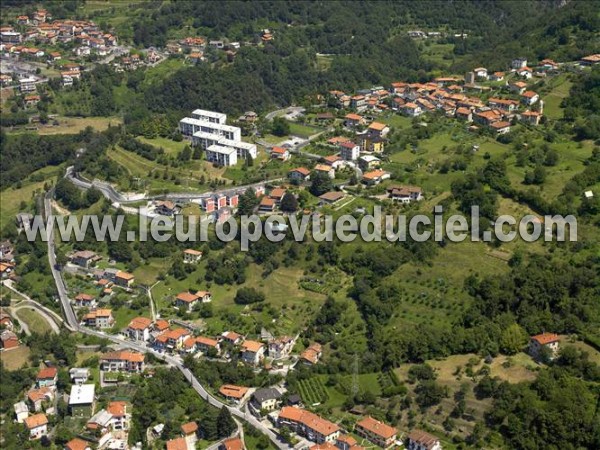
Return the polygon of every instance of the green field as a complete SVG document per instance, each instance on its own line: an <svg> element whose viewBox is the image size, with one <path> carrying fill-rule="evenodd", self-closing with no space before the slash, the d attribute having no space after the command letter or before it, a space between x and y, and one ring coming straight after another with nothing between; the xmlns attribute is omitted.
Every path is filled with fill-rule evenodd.
<svg viewBox="0 0 600 450"><path fill-rule="evenodd" d="M296 136L303 138L307 138L310 136L323 131L323 129L307 125L305 125L295 122L288 121L290 127L290 131L289 135Z"/></svg>
<svg viewBox="0 0 600 450"><path fill-rule="evenodd" d="M28 328L30 332L34 332L43 335L52 333L52 329L45 318L40 315L35 309L31 308L19 308L15 314L22 323L23 321Z"/></svg>
<svg viewBox="0 0 600 450"><path fill-rule="evenodd" d="M542 95L542 99L544 100L544 114L551 119L561 119L563 115L563 110L559 107L563 99L568 96L572 83L566 77L561 75L551 80L550 90L546 95Z"/></svg>
<svg viewBox="0 0 600 450"><path fill-rule="evenodd" d="M314 377L309 379L303 380L299 382L299 390L304 404L309 405L313 405L317 404L324 403L329 399L328 393L320 378Z"/></svg>

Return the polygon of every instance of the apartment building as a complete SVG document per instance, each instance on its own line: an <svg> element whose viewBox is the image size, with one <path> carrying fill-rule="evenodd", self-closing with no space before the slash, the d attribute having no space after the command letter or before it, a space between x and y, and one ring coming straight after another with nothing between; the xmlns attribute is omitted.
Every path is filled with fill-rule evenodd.
<svg viewBox="0 0 600 450"><path fill-rule="evenodd" d="M219 145L212 145L205 150L205 157L207 161L215 163L221 166L232 166L237 164L237 151L232 148Z"/></svg>

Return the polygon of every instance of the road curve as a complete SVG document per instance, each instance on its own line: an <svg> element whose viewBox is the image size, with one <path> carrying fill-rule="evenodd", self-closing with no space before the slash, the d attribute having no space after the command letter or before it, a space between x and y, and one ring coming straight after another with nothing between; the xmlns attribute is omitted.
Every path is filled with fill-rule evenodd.
<svg viewBox="0 0 600 450"><path fill-rule="evenodd" d="M84 327L79 324L73 308L68 297L67 290L61 272L57 269L54 236L54 220L49 220L52 216L51 200L53 196L53 189L44 196L44 210L48 226L47 230L48 258L51 270L56 286L61 305L65 318L65 325L69 330L109 340L121 346L143 353L149 353L175 367L182 372L185 378L199 395L211 405L219 408L227 407L232 415L247 422L269 437L275 446L281 450L291 450L290 446L280 441L275 433L264 425L254 416L237 408L229 406L220 401L209 393L188 368L186 368L180 360L172 356L160 353L145 346L111 335Z"/></svg>

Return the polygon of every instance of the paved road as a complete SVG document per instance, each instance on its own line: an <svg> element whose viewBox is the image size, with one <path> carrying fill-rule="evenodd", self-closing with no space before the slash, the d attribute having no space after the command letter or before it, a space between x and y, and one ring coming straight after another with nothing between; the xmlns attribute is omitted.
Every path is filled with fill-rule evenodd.
<svg viewBox="0 0 600 450"><path fill-rule="evenodd" d="M28 308L35 309L48 323L54 332L58 334L60 331L60 327L63 322L61 317L53 311L32 299L26 294L21 292L14 288L12 280L5 280L1 283L10 290L19 295L24 299L10 309L14 314L18 316L17 311L24 308ZM27 325L20 319L23 329L27 332Z"/></svg>
<svg viewBox="0 0 600 450"><path fill-rule="evenodd" d="M66 322L66 326L71 330L107 339L120 346L144 353L150 353L181 371L198 395L214 407L220 408L227 407L232 415L247 422L269 437L275 446L281 450L291 450L290 446L280 441L275 433L250 414L237 408L226 405L210 394L195 377L191 371L183 365L181 358L161 353L138 343L99 331L80 326L68 296L67 290L61 272L57 270L54 237L54 221L49 219L52 215L51 201L53 194L53 189L46 194L44 201L44 211L49 224L48 229L48 258Z"/></svg>
<svg viewBox="0 0 600 450"><path fill-rule="evenodd" d="M301 113L305 111L305 108L301 107L297 107L291 106L292 107L288 107L273 111L267 114L266 113L265 119L269 121L272 121L275 117L290 114L290 113L297 114Z"/></svg>
<svg viewBox="0 0 600 450"><path fill-rule="evenodd" d="M114 203L125 204L138 202L143 200L162 199L167 199L187 201L195 200L209 197L216 194L229 194L236 193L251 188L264 187L266 184L281 181L281 178L267 180L251 184L230 187L202 193L196 192L175 192L154 196L148 196L145 194L127 195L117 191L111 184L98 180L89 181L83 178L74 172L73 167L69 166L66 171L65 177L78 187L86 190L92 187L97 189L109 200Z"/></svg>

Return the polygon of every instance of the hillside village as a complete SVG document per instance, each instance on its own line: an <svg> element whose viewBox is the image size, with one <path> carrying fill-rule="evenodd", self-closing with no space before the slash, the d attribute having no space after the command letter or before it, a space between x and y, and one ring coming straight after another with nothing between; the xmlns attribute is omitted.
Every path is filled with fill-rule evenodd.
<svg viewBox="0 0 600 450"><path fill-rule="evenodd" d="M251 2L239 6L206 4L206 15L194 14L195 3L161 2L115 4L90 0L75 4L77 19L54 18L49 5L10 6L0 31L3 160L11 162L3 170L0 233L0 369L4 386L0 408L0 447L75 450L111 449L224 450L435 450L561 448L595 448L596 393L600 377L600 346L596 326L599 151L593 101L582 100L582 87L597 82L600 53L588 44L570 58L579 43L563 23L543 28L570 51L510 50L479 52L485 30L464 27L463 16L451 26L378 18L390 35L372 31L388 61L382 65L356 22L348 30L340 13L333 22L303 10L305 5L263 5L270 19ZM265 222L275 214L284 218L368 217L377 206L392 215L432 214L434 207L443 206L445 215L464 214L473 203L484 206L491 227L499 214L531 215L544 230L544 214L577 214L580 242L425 242L323 242L311 235L295 242L285 223L271 228L287 237L277 244L261 239L240 252L240 238L226 244L215 237L217 226L253 213ZM79 241L26 240L36 215L124 217L124 231L140 232L140 219L193 218L208 226L209 241L95 240L89 232ZM356 84L351 71L372 59L373 74L390 64L409 65L410 49L423 55L422 66L399 77L366 76ZM296 90L293 95L266 98L267 77ZM292 66L312 81L285 79ZM326 74L335 63L342 74L333 84ZM356 5L347 4L348 16L355 20ZM589 34L595 22L577 24ZM345 40L361 51L345 50ZM318 53L324 45L338 53Z"/></svg>

